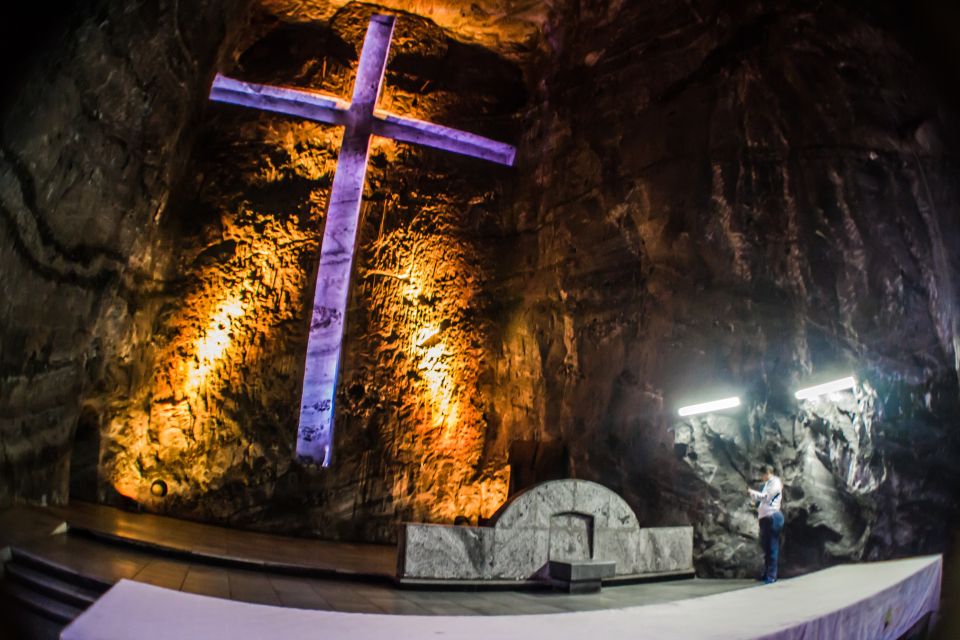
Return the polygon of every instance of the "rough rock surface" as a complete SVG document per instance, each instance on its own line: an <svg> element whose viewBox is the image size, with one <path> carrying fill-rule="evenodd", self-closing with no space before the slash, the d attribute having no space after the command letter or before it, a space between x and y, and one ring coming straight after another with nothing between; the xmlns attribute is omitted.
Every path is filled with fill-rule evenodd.
<svg viewBox="0 0 960 640"><path fill-rule="evenodd" d="M339 396L334 468L326 472L295 466L292 452L300 390L308 308L319 251L325 205L334 172L340 133L336 128L226 105L210 104L180 199L171 205L164 237L177 237L173 251L180 282L134 319L143 334L152 336L131 359L155 364L110 403L102 469L112 488L121 495L169 512L266 528L373 539L395 538L395 523L402 519L449 521L460 515L473 520L491 515L508 495L506 459L485 451L487 424L483 375L491 375L483 357L495 335L493 303L485 289L497 266L488 230L500 206L504 168L385 141L376 142L371 154ZM479 47L451 41L431 22L405 15L397 26L381 107L482 133L511 132L510 120L526 94L519 70ZM229 73L241 78L318 89L348 97L360 47L372 7L352 5L336 13L327 24L261 24L262 35L239 55ZM154 479L166 483L168 495L158 501L148 493Z"/></svg>
<svg viewBox="0 0 960 640"><path fill-rule="evenodd" d="M945 100L927 65L878 3L665 1L527 2L405 2L390 62L383 107L517 143L521 155L514 171L383 141L373 148L344 359L334 469L319 473L291 462L309 300L339 132L331 128L205 102L215 68L254 80L319 88L346 97L370 5L264 0L249 23L244 2L206 0L178 16L177 3L99 3L83 9L2 110L0 146L0 295L0 499L65 500L70 442L81 411L100 420L101 499L191 517L279 531L373 540L393 539L399 519L478 521L494 512L512 487L563 475L597 481L624 495L644 526L693 524L699 570L714 575L748 574L756 568L756 525L744 491L762 461L778 464L786 481L786 565L795 572L846 559L875 558L942 548L946 523L956 516L960 246L957 107ZM803 382L838 372L858 374L859 389L834 401L798 405L791 393ZM678 405L726 390L741 393L742 412L684 421L675 418ZM158 479L169 489L162 499L150 493Z"/></svg>
<svg viewBox="0 0 960 640"><path fill-rule="evenodd" d="M749 574L757 569L756 522L743 493L747 482L758 482L757 463L772 462L785 469L787 517L785 563L794 572L844 559L911 553L942 547L946 522L955 515L958 475L950 469L957 453L958 253L957 119L894 31L863 9L802 3L650 3L596 3L550 34L557 51L532 101L531 130L521 145L524 194L517 199L518 247L510 269L519 279L504 288L511 297L497 379L499 438L562 440L570 453L571 474L603 483L626 496L644 525L690 522L697 528L698 564L707 574ZM801 407L791 395L805 380L854 371L866 382L855 404ZM683 424L673 417L684 401L727 395L732 390L745 398L741 413Z"/></svg>
<svg viewBox="0 0 960 640"><path fill-rule="evenodd" d="M106 391L122 390L126 381L111 378L105 367L116 367L129 357L129 315L164 285L164 247L175 241L153 233L184 166L206 91L222 52L234 48L229 36L247 21L244 0L199 0L186 9L177 2L146 3L90 2L81 7L62 7L63 15L44 19L64 22L41 40L17 32L16 10L5 28L4 48L20 42L23 49L6 58L20 73L5 71L0 129L0 333L0 503L19 497L56 502L66 500L69 451L83 401L99 406ZM29 50L37 41L47 47L40 51ZM149 369L148 362L129 365Z"/></svg>

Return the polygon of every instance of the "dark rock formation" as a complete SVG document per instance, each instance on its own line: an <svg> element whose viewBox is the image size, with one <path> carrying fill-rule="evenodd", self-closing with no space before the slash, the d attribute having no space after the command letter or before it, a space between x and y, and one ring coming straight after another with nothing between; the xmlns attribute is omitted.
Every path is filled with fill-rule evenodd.
<svg viewBox="0 0 960 640"><path fill-rule="evenodd" d="M476 3L465 13L447 1L398 3L417 15L400 16L382 107L518 143L521 158L513 171L387 142L373 148L339 399L335 467L320 474L292 463L308 301L340 132L332 128L221 105L203 105L215 68L253 80L310 87L347 96L370 5L264 0L248 23L244 3L209 0L177 15L177 3L145 3L132 12L106 1L84 10L22 80L2 114L0 292L8 302L0 313L0 499L65 500L70 443L76 423L100 425L100 499L243 526L344 538L392 539L396 521L488 518L513 488L564 475L597 481L624 495L645 526L693 524L700 571L714 575L748 574L757 560L756 525L745 491L763 461L784 469L787 570L801 571L844 559L877 558L942 548L946 524L956 513L960 267L957 111L918 50L885 3L731 2L578 2ZM855 372L862 385L835 402L797 404L793 389L832 372ZM675 417L679 404L729 390L745 399L741 412L682 421ZM150 494L155 480L168 487L164 497Z"/></svg>
<svg viewBox="0 0 960 640"><path fill-rule="evenodd" d="M0 476L0 503L19 496L40 501L65 501L70 444L85 400L95 415L101 414L104 391L124 388L128 381L111 376L129 357L129 320L132 310L146 303L170 274L164 272L164 248L177 239L158 238L154 231L189 154L191 134L222 51L229 46L227 35L246 22L245 1L201 0L186 8L175 2L153 3L92 2L66 9L64 22L40 40L45 50L30 50L34 35L9 33L4 43L22 42L6 86L0 133L0 291ZM127 366L149 372L149 363L135 362Z"/></svg>
<svg viewBox="0 0 960 640"><path fill-rule="evenodd" d="M561 439L570 451L572 474L604 483L626 495L644 524L695 523L700 567L710 574L750 573L756 560L756 526L743 490L761 461L785 468L787 517L785 562L797 571L842 559L871 558L938 548L955 510L958 475L949 470L957 453L958 205L956 117L894 31L864 9L792 3L643 3L586 9L550 34L557 50L534 101L533 130L522 143L525 193L516 209L520 249L511 271L523 275L505 289L513 296L498 373L500 438ZM855 371L867 384L853 404L801 408L791 396L803 380L833 372ZM675 410L686 399L702 399L732 388L745 397L746 407L733 417L677 422Z"/></svg>

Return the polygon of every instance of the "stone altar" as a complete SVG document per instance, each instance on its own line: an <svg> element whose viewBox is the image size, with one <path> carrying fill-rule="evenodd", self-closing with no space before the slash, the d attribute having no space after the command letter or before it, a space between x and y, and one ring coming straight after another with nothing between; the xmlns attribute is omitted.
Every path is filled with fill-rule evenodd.
<svg viewBox="0 0 960 640"><path fill-rule="evenodd" d="M579 560L612 561L616 563L615 578L693 574L693 529L689 526L641 528L634 512L620 496L600 484L583 480L556 480L539 484L515 496L497 511L488 526L467 526L409 523L401 525L398 556L398 577L403 581L431 580L462 581L546 579L550 560L575 561Z"/></svg>

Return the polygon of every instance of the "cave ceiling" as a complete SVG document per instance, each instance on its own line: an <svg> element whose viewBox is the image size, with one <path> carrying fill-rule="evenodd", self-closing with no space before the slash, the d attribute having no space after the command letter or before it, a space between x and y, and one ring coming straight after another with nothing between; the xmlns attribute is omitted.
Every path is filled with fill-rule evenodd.
<svg viewBox="0 0 960 640"><path fill-rule="evenodd" d="M461 41L481 45L503 56L514 57L539 47L541 33L546 25L554 3L540 0L481 0L469 3L452 0L385 0L376 4L387 10L413 14L428 19ZM347 6L355 3L345 0L318 1L304 0L259 0L257 4L262 11L289 23L326 23L332 21ZM402 23L398 26L397 43L402 45L404 36ZM356 26L361 36L366 24L361 23Z"/></svg>

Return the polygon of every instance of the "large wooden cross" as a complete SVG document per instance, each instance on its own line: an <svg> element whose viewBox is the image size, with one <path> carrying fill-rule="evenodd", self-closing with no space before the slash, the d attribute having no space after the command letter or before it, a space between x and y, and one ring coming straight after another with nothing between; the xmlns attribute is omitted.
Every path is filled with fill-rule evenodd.
<svg viewBox="0 0 960 640"><path fill-rule="evenodd" d="M416 143L511 166L515 155L515 147L465 132L375 110L381 89L395 20L393 16L375 15L371 18L362 49L351 103L313 91L248 83L217 75L209 95L212 100L276 112L345 127L326 217L307 348L296 452L298 459L328 467L332 456L334 402L358 222L371 136L376 135L410 143Z"/></svg>

